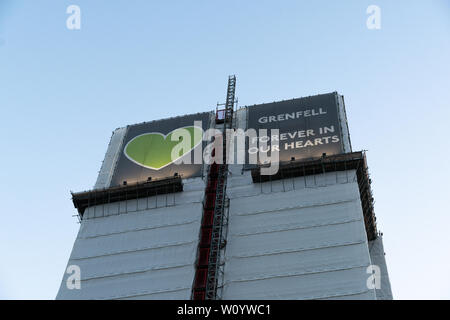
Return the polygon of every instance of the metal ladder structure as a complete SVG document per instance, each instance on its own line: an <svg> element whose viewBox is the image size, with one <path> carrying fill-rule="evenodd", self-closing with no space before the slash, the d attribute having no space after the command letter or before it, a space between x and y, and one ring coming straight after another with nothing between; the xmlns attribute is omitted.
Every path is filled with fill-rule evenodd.
<svg viewBox="0 0 450 320"><path fill-rule="evenodd" d="M223 123L222 134L222 139L223 143L222 148L223 159L222 163L217 164L216 162L210 165L208 169L208 178L203 209L203 214L195 278L192 293L192 299L197 300L214 300L221 299L221 295L218 289L222 288L219 278L223 280L224 264L222 257L226 244L226 232L228 224L228 204L229 200L226 196L226 188L228 172L227 155L227 129L233 128L233 118L235 98L236 76L229 76L225 109L220 110L216 110L216 124ZM218 117L220 113L224 117ZM214 149L212 156L216 153Z"/></svg>

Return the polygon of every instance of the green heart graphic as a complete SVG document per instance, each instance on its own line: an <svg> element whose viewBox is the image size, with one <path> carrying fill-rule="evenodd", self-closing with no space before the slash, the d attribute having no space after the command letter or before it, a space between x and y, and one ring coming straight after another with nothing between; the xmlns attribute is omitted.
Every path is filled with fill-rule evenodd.
<svg viewBox="0 0 450 320"><path fill-rule="evenodd" d="M199 144L201 143L203 134L202 128L192 126L179 128L172 131L166 135L158 132L152 133L148 133L137 136L128 142L124 149L124 152L128 159L141 166L155 170L159 170L174 162L190 152ZM191 138L189 150L183 150L184 154L179 154L177 159L171 159L171 155L172 149L181 141L171 141L172 136L180 130L187 130L189 133Z"/></svg>

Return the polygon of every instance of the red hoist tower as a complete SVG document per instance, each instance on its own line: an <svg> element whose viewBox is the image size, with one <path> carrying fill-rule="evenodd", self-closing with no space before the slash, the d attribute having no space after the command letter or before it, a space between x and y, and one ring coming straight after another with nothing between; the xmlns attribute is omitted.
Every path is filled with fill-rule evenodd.
<svg viewBox="0 0 450 320"><path fill-rule="evenodd" d="M203 214L197 258L196 271L191 299L196 300L214 300L221 299L221 290L223 286L223 282L224 254L226 246L226 239L228 223L228 214L229 200L226 196L226 189L228 170L226 158L227 143L226 130L233 128L233 118L235 99L236 78L234 75L229 77L226 98L225 109L216 109L216 129L221 129L223 142L223 150L222 148L223 159L222 163L213 163L208 167L207 183L203 205ZM216 153L214 149L212 156Z"/></svg>

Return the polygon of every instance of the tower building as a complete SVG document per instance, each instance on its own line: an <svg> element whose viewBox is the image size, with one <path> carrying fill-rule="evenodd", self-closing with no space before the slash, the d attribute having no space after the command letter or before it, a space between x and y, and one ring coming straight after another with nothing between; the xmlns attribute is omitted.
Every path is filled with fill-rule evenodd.
<svg viewBox="0 0 450 320"><path fill-rule="evenodd" d="M239 108L235 107L236 78L229 77L225 104L212 111L142 123L116 129L112 135L96 183L92 190L73 193L73 202L80 219L80 227L56 299L382 299L392 299L381 234L377 228L371 184L365 152L352 150L343 96L336 92ZM79 271L79 278L73 273L74 267Z"/></svg>

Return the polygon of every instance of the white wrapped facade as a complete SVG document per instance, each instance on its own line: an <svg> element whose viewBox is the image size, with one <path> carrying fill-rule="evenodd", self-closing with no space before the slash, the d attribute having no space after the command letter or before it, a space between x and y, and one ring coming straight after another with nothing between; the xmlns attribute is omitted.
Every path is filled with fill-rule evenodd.
<svg viewBox="0 0 450 320"><path fill-rule="evenodd" d="M225 264L220 290L222 299L392 299L381 235L369 242L356 169L327 172L258 183L253 182L250 171L242 165L229 165L226 193L229 200L229 220L226 230L227 238L225 251L221 259ZM86 209L67 266L78 266L81 272L80 289L69 288L70 274L65 272L56 299L191 299L198 257L199 238L203 212L206 177L183 179L183 191L91 206ZM109 188L126 132L126 127L114 131L94 189ZM342 96L338 96L339 113L344 151L351 152L351 147ZM368 286L368 268L371 264L379 266L381 288ZM246 129L247 108L241 108L235 114L235 127Z"/></svg>

